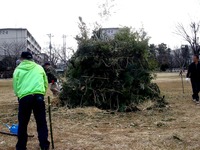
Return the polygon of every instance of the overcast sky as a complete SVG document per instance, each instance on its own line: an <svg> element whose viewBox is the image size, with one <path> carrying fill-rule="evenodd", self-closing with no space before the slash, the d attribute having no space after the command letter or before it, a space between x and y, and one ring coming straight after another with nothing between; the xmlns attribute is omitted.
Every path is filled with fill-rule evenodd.
<svg viewBox="0 0 200 150"><path fill-rule="evenodd" d="M73 37L78 33L78 16L81 16L92 30L93 23L96 21L100 22L100 18L97 14L101 11L98 7L100 3L106 0L1 0L0 19L0 28L27 28L43 48L47 47L47 44L49 40L47 34L52 33L54 36L51 41L57 45L62 45L62 36L63 34L67 35L67 46L75 48L76 42ZM167 44L172 48L184 44L184 41L179 37L174 34L176 23L182 23L187 26L192 21L196 21L200 20L200 0L115 0L115 6L113 9L113 13L111 17L108 21L103 23L103 27L112 27L131 26L137 29L143 26L151 38L150 43L154 43L157 44L163 42Z"/></svg>

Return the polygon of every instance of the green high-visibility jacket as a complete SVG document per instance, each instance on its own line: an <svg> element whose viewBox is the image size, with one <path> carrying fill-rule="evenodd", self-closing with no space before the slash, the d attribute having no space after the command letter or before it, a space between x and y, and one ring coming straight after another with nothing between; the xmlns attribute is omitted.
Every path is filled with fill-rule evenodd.
<svg viewBox="0 0 200 150"><path fill-rule="evenodd" d="M17 67L14 72L13 77L13 85L14 91L16 95L20 99L26 96L36 94L40 94L45 95L48 87L48 82L46 74L42 66L39 65L32 61L27 60L23 60Z"/></svg>

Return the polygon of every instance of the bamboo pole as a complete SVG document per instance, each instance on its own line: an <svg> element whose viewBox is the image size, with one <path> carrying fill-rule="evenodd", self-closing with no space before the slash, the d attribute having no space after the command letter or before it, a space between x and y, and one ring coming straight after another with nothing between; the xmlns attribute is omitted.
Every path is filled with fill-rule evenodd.
<svg viewBox="0 0 200 150"><path fill-rule="evenodd" d="M52 126L51 113L51 107L50 98L48 95L48 105L49 117L49 121L50 129L51 139L52 149L54 149L54 145L53 132Z"/></svg>
<svg viewBox="0 0 200 150"><path fill-rule="evenodd" d="M183 71L181 69L181 74L180 72L182 85L183 95L185 93L184 90L184 85L183 78L183 74L182 76Z"/></svg>

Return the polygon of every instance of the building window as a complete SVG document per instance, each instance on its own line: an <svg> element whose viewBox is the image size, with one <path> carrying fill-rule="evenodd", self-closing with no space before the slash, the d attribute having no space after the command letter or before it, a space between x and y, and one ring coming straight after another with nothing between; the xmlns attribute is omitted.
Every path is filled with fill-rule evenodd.
<svg viewBox="0 0 200 150"><path fill-rule="evenodd" d="M6 30L2 30L1 29L0 34L8 34L8 31Z"/></svg>

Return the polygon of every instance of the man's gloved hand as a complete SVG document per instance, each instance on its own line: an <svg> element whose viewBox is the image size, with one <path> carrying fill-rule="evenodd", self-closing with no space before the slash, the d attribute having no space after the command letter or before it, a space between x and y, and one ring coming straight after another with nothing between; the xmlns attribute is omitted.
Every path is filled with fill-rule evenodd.
<svg viewBox="0 0 200 150"><path fill-rule="evenodd" d="M54 84L55 82L53 79L51 83Z"/></svg>
<svg viewBox="0 0 200 150"><path fill-rule="evenodd" d="M190 81L190 78L188 78L184 79L188 82Z"/></svg>

